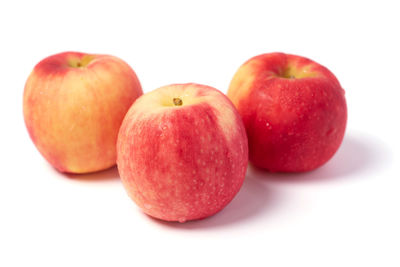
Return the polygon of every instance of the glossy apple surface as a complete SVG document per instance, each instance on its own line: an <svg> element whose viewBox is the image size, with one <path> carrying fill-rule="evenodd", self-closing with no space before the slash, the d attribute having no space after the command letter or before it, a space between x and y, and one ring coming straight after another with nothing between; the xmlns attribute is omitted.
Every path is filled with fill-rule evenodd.
<svg viewBox="0 0 400 267"><path fill-rule="evenodd" d="M116 142L119 128L127 111L136 98L143 94L138 78L130 66L120 59L112 56L79 53L75 52L65 52L48 57L37 64L26 82L23 99L23 112L26 126L32 140L45 159L59 171L71 173L85 173L103 170L116 164Z"/></svg>
<svg viewBox="0 0 400 267"><path fill-rule="evenodd" d="M248 161L248 150L246 134L241 118L229 99L216 89L207 86L195 84L176 84L163 87L142 96L132 105L123 122L119 134L117 148L118 154L117 165L123 183L129 195L146 214L163 220L183 222L207 217L214 214L226 206L233 198L239 190L244 180Z"/></svg>
<svg viewBox="0 0 400 267"><path fill-rule="evenodd" d="M299 56L280 53L272 53L255 56L242 65L234 76L228 91L228 96L237 108L244 122L249 140L249 159L255 166L272 171L293 172L309 171L321 166L331 158L340 146L345 132L347 117L347 110L344 91L336 77L325 67L309 59Z"/></svg>

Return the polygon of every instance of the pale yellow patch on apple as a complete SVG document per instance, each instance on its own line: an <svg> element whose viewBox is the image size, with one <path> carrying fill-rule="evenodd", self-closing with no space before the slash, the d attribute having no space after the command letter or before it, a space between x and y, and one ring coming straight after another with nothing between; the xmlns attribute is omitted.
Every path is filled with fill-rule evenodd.
<svg viewBox="0 0 400 267"><path fill-rule="evenodd" d="M148 116L154 116L161 112L167 112L166 109L170 109L171 113L174 109L189 108L198 104L208 104L214 113L220 113L216 115L218 122L228 141L233 134L238 129L234 127L237 123L237 114L235 114L235 108L226 96L221 92L215 89L211 90L207 86L207 90L196 84L192 84L175 84L162 87L150 92L146 94L146 97L138 98L135 103L135 112L134 116L139 116L142 118ZM131 109L128 113L133 111Z"/></svg>
<svg viewBox="0 0 400 267"><path fill-rule="evenodd" d="M298 79L315 77L319 76L319 73L313 70L314 65L316 64L310 64L303 66L299 66L297 61L293 62L288 62L287 66L279 73L273 76L290 79Z"/></svg>
<svg viewBox="0 0 400 267"><path fill-rule="evenodd" d="M165 112L165 109L182 108L201 102L208 96L200 97L198 95L198 88L189 85L191 84L181 85L176 84L162 87L150 92L146 94L146 98L140 98L134 103L137 107L136 110L141 110L144 116L159 112ZM174 99L178 99L182 102L181 106L174 103Z"/></svg>
<svg viewBox="0 0 400 267"><path fill-rule="evenodd" d="M69 67L76 68L84 68L88 66L91 63L96 60L97 56L98 55L92 54L87 54L81 57L73 56L72 56L66 60Z"/></svg>
<svg viewBox="0 0 400 267"><path fill-rule="evenodd" d="M245 98L249 93L254 81L255 76L253 72L259 68L259 63L256 61L249 61L239 68L231 82L229 86L228 92L227 94L230 99L237 108L240 101L238 100Z"/></svg>
<svg viewBox="0 0 400 267"><path fill-rule="evenodd" d="M217 112L223 110L223 112L221 112L216 116L218 120L218 124L224 133L225 136L228 141L230 141L232 136L236 136L236 132L239 130L236 126L238 122L237 123L238 114L235 114L236 109L233 106L229 101L218 102L214 101L215 102L211 101L209 103L211 107L213 107L214 111Z"/></svg>

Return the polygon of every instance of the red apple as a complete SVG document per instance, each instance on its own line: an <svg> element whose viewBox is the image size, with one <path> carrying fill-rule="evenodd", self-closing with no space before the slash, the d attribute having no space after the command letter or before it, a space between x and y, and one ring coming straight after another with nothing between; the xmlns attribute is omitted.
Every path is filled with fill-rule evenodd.
<svg viewBox="0 0 400 267"><path fill-rule="evenodd" d="M344 91L335 76L325 67L307 58L280 53L271 53L253 57L241 66L233 78L228 91L228 96L237 108L244 122L249 140L249 158L254 165L271 171L296 172L312 170L322 165L330 159L340 146L345 132L347 117L347 111Z"/></svg>
<svg viewBox="0 0 400 267"><path fill-rule="evenodd" d="M23 100L23 110L26 126L32 140L40 152L48 162L61 172L78 173L85 173L103 170L116 164L116 142L119 128L127 111L136 98L143 94L137 77L133 70L122 60L112 56L71 52L65 52L48 57L37 64L26 82Z"/></svg>
<svg viewBox="0 0 400 267"><path fill-rule="evenodd" d="M123 183L129 195L146 214L163 220L184 222L190 220L205 218L214 214L226 206L233 198L239 190L245 177L248 159L248 151L246 134L241 118L228 98L216 89L207 86L195 84L177 84L163 87L142 96L132 105L123 122L118 136L117 149L118 156L117 161L118 169Z"/></svg>

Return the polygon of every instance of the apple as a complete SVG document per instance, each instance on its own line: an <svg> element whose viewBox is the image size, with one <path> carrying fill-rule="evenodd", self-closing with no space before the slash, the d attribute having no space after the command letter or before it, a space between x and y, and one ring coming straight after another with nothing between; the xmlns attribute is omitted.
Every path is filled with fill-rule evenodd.
<svg viewBox="0 0 400 267"><path fill-rule="evenodd" d="M120 129L117 144L117 166L124 186L128 194L145 213L151 216L162 220L183 222L208 217L223 209L233 198L241 187L244 180L248 161L248 147L246 135L242 120L230 100L223 94L217 90L208 86L196 84L175 84L159 88L142 96L132 105L124 119Z"/></svg>
<svg viewBox="0 0 400 267"><path fill-rule="evenodd" d="M309 59L299 56L281 53L270 53L253 57L242 65L234 76L229 87L228 96L237 108L243 120L247 133L249 144L249 158L253 165L272 171L281 172L299 172L313 170L327 162L338 149L344 136L347 118L347 110L345 98L345 93L336 77L325 67Z"/></svg>
<svg viewBox="0 0 400 267"><path fill-rule="evenodd" d="M76 173L84 173L93 172L109 168L116 164L116 144L119 128L126 113L136 98L143 94L139 81L135 73L128 64L116 57L107 55L89 54L74 52L65 52L45 58L35 66L26 83L23 98L23 113L26 126L33 143L48 162L61 172Z"/></svg>

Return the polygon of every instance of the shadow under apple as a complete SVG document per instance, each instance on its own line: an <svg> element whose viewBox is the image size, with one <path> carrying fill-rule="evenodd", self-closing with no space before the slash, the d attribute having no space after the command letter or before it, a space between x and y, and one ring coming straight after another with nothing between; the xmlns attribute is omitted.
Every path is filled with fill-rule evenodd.
<svg viewBox="0 0 400 267"><path fill-rule="evenodd" d="M212 216L201 220L189 221L185 223L171 222L167 222L152 218L153 217L148 216L151 220L167 227L177 228L190 230L192 229L211 228L230 225L248 220L250 220L259 214L266 213L274 208L279 201L279 195L271 188L265 185L258 179L247 176L241 189L235 197L223 210Z"/></svg>
<svg viewBox="0 0 400 267"><path fill-rule="evenodd" d="M62 173L65 177L79 181L96 182L106 181L111 180L119 180L120 177L118 171L117 166L112 166L114 167L108 168L108 169L96 172L84 174L80 174Z"/></svg>

